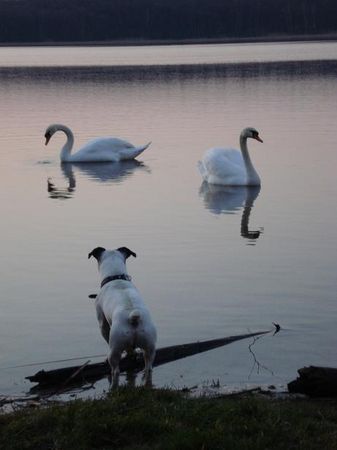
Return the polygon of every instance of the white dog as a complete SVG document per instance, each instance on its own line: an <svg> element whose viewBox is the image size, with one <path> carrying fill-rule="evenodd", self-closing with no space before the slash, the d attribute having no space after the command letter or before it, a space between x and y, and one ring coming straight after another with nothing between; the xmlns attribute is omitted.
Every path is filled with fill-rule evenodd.
<svg viewBox="0 0 337 450"><path fill-rule="evenodd" d="M123 351L133 351L136 347L143 350L145 369L145 384L151 384L152 366L155 357L156 335L156 329L140 294L131 281L131 277L127 274L125 261L130 255L136 257L135 253L124 246L115 250L107 250L101 247L97 247L89 253L88 258L94 256L98 263L98 268L101 278L101 289L96 299L96 312L102 335L109 346L108 360L111 367L113 384L117 387L119 376L119 364Z"/></svg>

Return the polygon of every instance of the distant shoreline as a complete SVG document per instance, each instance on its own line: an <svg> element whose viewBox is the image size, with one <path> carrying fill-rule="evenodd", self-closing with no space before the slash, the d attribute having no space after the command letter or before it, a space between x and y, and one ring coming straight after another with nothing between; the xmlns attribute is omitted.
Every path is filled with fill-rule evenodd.
<svg viewBox="0 0 337 450"><path fill-rule="evenodd" d="M181 39L154 40L140 39L131 39L107 41L69 41L65 42L61 41L49 42L8 42L10 43L0 42L0 47L33 47L31 46L42 47L69 46L115 46L144 46L167 45L191 45L214 44L227 44L260 43L294 42L337 41L337 34L308 35L281 35L258 37L236 38Z"/></svg>

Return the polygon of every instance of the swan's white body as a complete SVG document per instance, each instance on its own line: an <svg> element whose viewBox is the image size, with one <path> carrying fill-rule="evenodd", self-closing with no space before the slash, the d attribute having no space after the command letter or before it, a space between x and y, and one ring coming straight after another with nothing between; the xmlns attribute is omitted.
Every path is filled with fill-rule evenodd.
<svg viewBox="0 0 337 450"><path fill-rule="evenodd" d="M67 140L60 153L60 158L62 162L116 162L133 159L142 153L151 143L142 146L136 147L132 144L124 140L113 137L104 137L92 139L75 153L71 154L74 141L74 137L72 131L64 125L58 124L48 126L45 135L47 145L53 134L58 131L62 131L67 135Z"/></svg>
<svg viewBox="0 0 337 450"><path fill-rule="evenodd" d="M260 178L252 163L248 152L247 143L247 138L252 138L257 140L263 142L259 136L258 132L253 128L245 128L240 135L240 144L241 152L235 149L213 148L206 151L202 161L198 162L199 171L204 180L211 184L230 186L259 186L261 182Z"/></svg>

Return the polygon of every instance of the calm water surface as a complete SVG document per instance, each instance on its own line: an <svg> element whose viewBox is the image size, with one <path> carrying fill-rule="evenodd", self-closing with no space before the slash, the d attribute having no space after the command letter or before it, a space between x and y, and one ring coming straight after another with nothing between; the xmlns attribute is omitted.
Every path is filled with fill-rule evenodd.
<svg viewBox="0 0 337 450"><path fill-rule="evenodd" d="M190 386L219 380L224 385L270 384L283 385L296 377L296 370L305 365L336 365L337 218L336 197L337 43L264 44L109 48L0 48L0 122L1 232L2 240L0 331L0 393L26 393L32 385L23 378L41 369L61 367L68 363L9 369L5 367L83 356L79 364L108 350L99 332L93 302L87 295L97 292L99 279L95 262L87 259L88 252L98 245L111 248L126 245L139 255L128 263L129 271L151 310L158 329L160 347L272 328L272 321L282 324L283 332L259 339L252 348L261 366L256 366L247 340L154 369L154 383L158 386ZM244 126L256 126L265 143L250 142L251 155L263 183L260 191L203 186L196 165L209 146L238 146L238 135ZM48 124L57 122L71 126L75 135L75 148L95 136L116 135L137 144L153 142L137 163L60 166L59 151L65 140L61 133L54 136L46 149L43 135ZM94 393L108 385L104 379Z"/></svg>

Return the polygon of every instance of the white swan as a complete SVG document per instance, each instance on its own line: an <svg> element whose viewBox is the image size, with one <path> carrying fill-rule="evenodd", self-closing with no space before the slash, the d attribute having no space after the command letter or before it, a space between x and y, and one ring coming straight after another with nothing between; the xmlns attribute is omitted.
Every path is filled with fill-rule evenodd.
<svg viewBox="0 0 337 450"><path fill-rule="evenodd" d="M234 186L260 186L261 180L252 163L248 152L247 143L247 139L250 138L263 142L259 135L258 131L253 128L249 127L242 130L240 137L240 144L241 152L235 149L213 148L206 151L202 161L198 162L199 171L204 180L211 184Z"/></svg>
<svg viewBox="0 0 337 450"><path fill-rule="evenodd" d="M137 147L126 141L115 137L104 137L96 138L91 140L77 151L75 154L71 154L74 141L74 136L71 130L67 126L60 124L53 124L46 129L45 136L46 139L45 144L46 146L54 133L58 131L62 131L67 135L67 140L60 153L60 158L62 162L116 162L124 160L129 160L134 158L141 154L151 143Z"/></svg>

